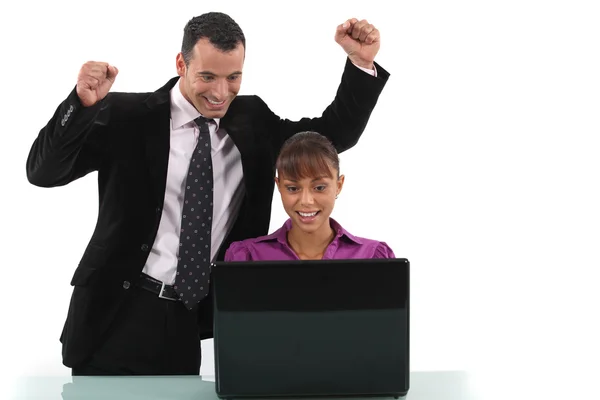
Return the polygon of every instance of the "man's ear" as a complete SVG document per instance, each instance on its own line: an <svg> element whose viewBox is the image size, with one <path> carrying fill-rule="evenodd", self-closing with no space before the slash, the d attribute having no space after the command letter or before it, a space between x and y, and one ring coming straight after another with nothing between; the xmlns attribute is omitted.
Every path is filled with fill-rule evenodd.
<svg viewBox="0 0 600 400"><path fill-rule="evenodd" d="M176 67L177 73L180 77L184 77L186 73L186 69L187 69L183 55L180 51L176 57Z"/></svg>

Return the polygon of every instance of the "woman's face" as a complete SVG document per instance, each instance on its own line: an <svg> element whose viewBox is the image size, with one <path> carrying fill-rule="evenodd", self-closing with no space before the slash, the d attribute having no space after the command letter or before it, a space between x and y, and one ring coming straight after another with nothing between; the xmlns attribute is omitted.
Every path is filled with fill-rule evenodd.
<svg viewBox="0 0 600 400"><path fill-rule="evenodd" d="M326 225L325 229L329 229L329 218L334 206L336 197L340 192L342 188L344 180L344 176L340 176L337 180L338 171L330 166L330 170L328 174L322 174L322 176L315 176L294 180L282 175L275 179L281 196L283 206L286 212L290 217L294 226L304 232L308 233L312 233L322 229Z"/></svg>

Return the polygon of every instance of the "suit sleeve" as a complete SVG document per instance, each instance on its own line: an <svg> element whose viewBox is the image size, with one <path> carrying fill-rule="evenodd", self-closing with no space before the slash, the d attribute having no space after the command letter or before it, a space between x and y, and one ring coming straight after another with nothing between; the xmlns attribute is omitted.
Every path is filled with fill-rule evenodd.
<svg viewBox="0 0 600 400"><path fill-rule="evenodd" d="M69 95L57 108L54 114L45 127L41 129L30 150L26 164L26 170L27 178L31 184L42 187L52 187L65 185L93 171L100 169L105 155L106 137L101 134L106 123L107 113L107 97L92 107L83 107L74 88Z"/></svg>
<svg viewBox="0 0 600 400"><path fill-rule="evenodd" d="M312 118L303 118L298 121L291 121L287 119L281 119L269 110L271 119L275 121L276 128L271 130L273 136L269 139L273 146L274 154L278 154L283 142L296 133L302 131L311 130L323 134L331 140L338 152L342 152L352 147L357 143L365 128L382 91L390 75L386 70L375 62L375 67L377 72L376 76L366 73L346 59L344 71L333 102L326 108L320 117Z"/></svg>

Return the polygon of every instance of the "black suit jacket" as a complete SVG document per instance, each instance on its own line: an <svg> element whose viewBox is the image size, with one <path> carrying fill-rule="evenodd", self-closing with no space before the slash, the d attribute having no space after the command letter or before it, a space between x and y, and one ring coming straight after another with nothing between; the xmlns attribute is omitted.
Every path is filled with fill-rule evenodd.
<svg viewBox="0 0 600 400"><path fill-rule="evenodd" d="M33 184L44 188L65 185L93 171L98 171L99 209L97 225L71 281L74 287L67 317L61 337L64 364L73 367L93 353L134 283L138 280L156 236L164 200L170 142L170 90L178 81L175 77L154 93L110 93L98 104L86 108L81 105L75 90L59 105L54 115L33 143L27 162L27 178ZM258 96L237 96L219 125L228 132L241 154L246 193L237 219L219 251L217 259L222 260L230 242L268 234L274 185L274 163L282 142L298 131L313 130L328 136L340 152L352 147L359 139L389 75L381 66L377 65L377 78L365 73L347 61L335 99L318 118L305 118L295 122L278 118ZM208 296L200 305L198 315L202 339L212 337L212 297Z"/></svg>

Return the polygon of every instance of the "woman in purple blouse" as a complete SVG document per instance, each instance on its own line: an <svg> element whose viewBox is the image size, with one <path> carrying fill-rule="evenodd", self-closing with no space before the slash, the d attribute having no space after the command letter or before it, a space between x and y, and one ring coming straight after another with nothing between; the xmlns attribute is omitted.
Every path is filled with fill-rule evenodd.
<svg viewBox="0 0 600 400"><path fill-rule="evenodd" d="M343 186L344 176L339 174L339 158L334 146L323 136L315 132L299 132L284 143L276 163L277 175L275 179L285 211L290 217L281 228L269 235L231 243L225 255L225 261L277 260L346 259L395 258L394 253L386 243L354 236L343 228L337 221L330 217L335 201Z"/></svg>

